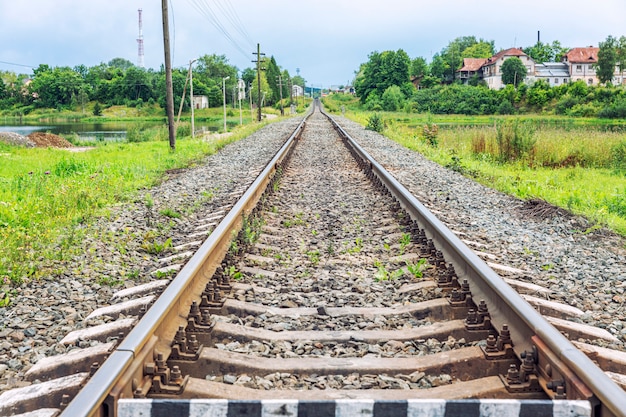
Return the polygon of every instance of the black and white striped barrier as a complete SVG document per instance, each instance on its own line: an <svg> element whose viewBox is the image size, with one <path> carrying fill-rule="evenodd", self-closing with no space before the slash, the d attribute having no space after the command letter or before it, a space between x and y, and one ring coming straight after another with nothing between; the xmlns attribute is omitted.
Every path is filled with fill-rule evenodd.
<svg viewBox="0 0 626 417"><path fill-rule="evenodd" d="M389 401L359 400L310 401L284 400L174 400L121 399L118 404L118 417L272 417L281 416L304 417L591 417L591 405L588 401L548 400L415 400Z"/></svg>

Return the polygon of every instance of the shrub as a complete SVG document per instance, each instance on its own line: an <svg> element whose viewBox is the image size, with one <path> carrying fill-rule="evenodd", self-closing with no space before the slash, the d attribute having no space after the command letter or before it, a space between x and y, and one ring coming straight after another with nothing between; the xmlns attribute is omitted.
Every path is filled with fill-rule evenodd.
<svg viewBox="0 0 626 417"><path fill-rule="evenodd" d="M615 170L623 172L626 172L626 139L611 148L611 162Z"/></svg>
<svg viewBox="0 0 626 417"><path fill-rule="evenodd" d="M176 136L179 137L184 137L191 136L191 124L189 123L182 123L177 125L176 132Z"/></svg>
<svg viewBox="0 0 626 417"><path fill-rule="evenodd" d="M536 142L535 134L535 130L529 123L523 123L518 120L506 121L496 123L496 141L498 146L499 158L501 162L507 162L521 159L526 156L530 156L534 150Z"/></svg>
<svg viewBox="0 0 626 417"><path fill-rule="evenodd" d="M436 147L438 144L438 140L437 138L439 130L437 125L433 123L426 123L423 127L423 136L428 142L431 146Z"/></svg>
<svg viewBox="0 0 626 417"><path fill-rule="evenodd" d="M478 131L471 139L472 150L472 154L477 155L483 154L486 153L486 140L484 132L480 131Z"/></svg>
<svg viewBox="0 0 626 417"><path fill-rule="evenodd" d="M515 108L512 103L508 100L504 99L500 104L497 109L496 113L502 115L507 115L514 114L515 112Z"/></svg>
<svg viewBox="0 0 626 417"><path fill-rule="evenodd" d="M381 133L384 129L384 122L382 118L379 113L374 113L368 120L368 122L366 128L368 130L377 131L375 132Z"/></svg>

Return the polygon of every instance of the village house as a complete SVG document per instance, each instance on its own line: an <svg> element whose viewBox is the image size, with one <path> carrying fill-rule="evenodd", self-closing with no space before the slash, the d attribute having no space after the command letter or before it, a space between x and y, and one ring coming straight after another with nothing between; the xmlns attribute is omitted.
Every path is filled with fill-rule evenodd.
<svg viewBox="0 0 626 417"><path fill-rule="evenodd" d="M458 75L458 79L462 81L463 84L468 84L471 79L477 77L481 77L480 71L482 67L488 59L482 58L463 58L463 65L461 69L457 71Z"/></svg>
<svg viewBox="0 0 626 417"><path fill-rule="evenodd" d="M204 109L209 107L209 104L208 97L203 95L194 95L193 98L194 108L197 109Z"/></svg>
<svg viewBox="0 0 626 417"><path fill-rule="evenodd" d="M488 59L464 58L463 65L457 72L457 78L466 85L473 77L477 77L485 82L490 89L499 89L503 88L501 65L507 58L516 57L522 60L527 69L525 83L532 84L540 79L552 86L560 85L581 80L589 85L599 85L600 83L597 77L595 65L597 65L599 48L590 46L589 47L575 48L570 49L561 62L548 62L536 64L533 59L518 48L511 48L501 51ZM617 66L612 83L614 85L626 85L626 76L625 78Z"/></svg>
<svg viewBox="0 0 626 417"><path fill-rule="evenodd" d="M482 67L482 79L486 82L488 87L492 89L500 89L504 87L504 83L502 81L502 72L501 67L505 60L512 57L516 57L520 59L526 67L527 73L531 75L535 73L535 61L520 49L516 48L510 48L499 52L486 60Z"/></svg>
<svg viewBox="0 0 626 417"><path fill-rule="evenodd" d="M534 76L527 76L528 81L532 83L536 81L542 80L552 87L569 83L571 80L569 69L567 64L562 62L547 62L535 65L535 72Z"/></svg>
<svg viewBox="0 0 626 417"><path fill-rule="evenodd" d="M598 85L599 81L596 75L596 71L594 66L598 61L598 56L599 48L590 46L589 47L575 48L571 49L563 58L563 62L567 64L571 79L572 82L581 80L590 85Z"/></svg>

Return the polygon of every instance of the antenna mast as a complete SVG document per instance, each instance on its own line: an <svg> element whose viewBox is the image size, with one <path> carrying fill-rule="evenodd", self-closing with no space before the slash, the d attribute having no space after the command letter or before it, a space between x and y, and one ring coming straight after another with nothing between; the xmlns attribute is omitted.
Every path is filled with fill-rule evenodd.
<svg viewBox="0 0 626 417"><path fill-rule="evenodd" d="M144 44L142 26L142 9L138 9L138 16L139 34L137 39L138 47L138 66L142 68L144 68L145 67L144 62Z"/></svg>

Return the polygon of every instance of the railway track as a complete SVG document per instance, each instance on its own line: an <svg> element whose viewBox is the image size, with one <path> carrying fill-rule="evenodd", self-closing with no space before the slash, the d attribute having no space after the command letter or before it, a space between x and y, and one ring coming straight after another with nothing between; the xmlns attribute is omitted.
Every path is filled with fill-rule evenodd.
<svg viewBox="0 0 626 417"><path fill-rule="evenodd" d="M186 251L183 243L177 256L164 260L164 270L181 268L175 280L158 280L116 293L111 307L94 311L89 319L104 316L121 318L111 324L69 334L62 343L73 344L83 340L100 340L104 343L39 363L29 371L29 379L45 381L0 395L0 414L15 414L38 409L53 415L184 415L344 415L430 415L491 415L495 412L517 415L626 415L625 392L604 372L624 373L619 353L568 341L561 331L576 339L612 338L612 334L564 320L577 314L575 309L527 296L523 298L394 179L340 128L315 109L233 207L223 207L196 227L199 235L212 231L197 252ZM598 368L587 356L591 356L603 369Z"/></svg>

